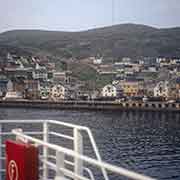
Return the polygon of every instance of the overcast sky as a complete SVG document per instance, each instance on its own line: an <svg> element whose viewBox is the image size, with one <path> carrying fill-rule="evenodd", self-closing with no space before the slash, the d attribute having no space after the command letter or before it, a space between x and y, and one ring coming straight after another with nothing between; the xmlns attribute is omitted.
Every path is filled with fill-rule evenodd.
<svg viewBox="0 0 180 180"><path fill-rule="evenodd" d="M36 29L57 30L76 31L89 29L97 27L107 26L112 24L112 0L1 0L0 11L0 33L7 30L18 29ZM153 26L158 27L169 27L180 26L180 0L115 0L114 11L114 24L129 23L133 23L144 24Z"/></svg>

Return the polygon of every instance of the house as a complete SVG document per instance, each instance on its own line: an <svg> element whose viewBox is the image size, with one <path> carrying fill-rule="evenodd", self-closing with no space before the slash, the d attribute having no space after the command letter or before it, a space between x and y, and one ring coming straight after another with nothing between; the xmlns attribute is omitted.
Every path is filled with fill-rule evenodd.
<svg viewBox="0 0 180 180"><path fill-rule="evenodd" d="M67 91L64 86L60 85L62 84L56 84L58 85L54 85L50 90L50 95L53 100L64 100L66 97L66 91Z"/></svg>
<svg viewBox="0 0 180 180"><path fill-rule="evenodd" d="M40 98L44 100L49 99L50 95L50 87L40 87Z"/></svg>
<svg viewBox="0 0 180 180"><path fill-rule="evenodd" d="M144 83L140 81L135 79L133 80L132 78L131 80L129 79L127 80L123 80L118 83L118 84L123 90L123 94L126 96L132 96L130 97L134 96L138 96L142 94L143 88L142 83Z"/></svg>
<svg viewBox="0 0 180 180"><path fill-rule="evenodd" d="M116 97L117 95L117 91L115 86L113 85L109 84L107 85L102 88L102 93L101 91L102 97Z"/></svg>
<svg viewBox="0 0 180 180"><path fill-rule="evenodd" d="M6 100L11 99L23 99L22 94L18 92L14 91L10 92L7 92L4 98L2 98Z"/></svg>
<svg viewBox="0 0 180 180"><path fill-rule="evenodd" d="M158 70L158 68L154 65L148 67L148 71L154 73L152 72L157 72Z"/></svg>
<svg viewBox="0 0 180 180"><path fill-rule="evenodd" d="M169 94L169 90L168 81L162 81L158 82L159 83L155 86L154 91L154 97L162 97L167 98Z"/></svg>
<svg viewBox="0 0 180 180"><path fill-rule="evenodd" d="M32 75L33 69L31 67L23 68L13 68L8 67L4 68L4 71L9 79L16 78L23 78L28 79L26 78L32 77Z"/></svg>
<svg viewBox="0 0 180 180"><path fill-rule="evenodd" d="M122 62L127 63L131 63L131 58L129 57L123 57L122 60Z"/></svg>
<svg viewBox="0 0 180 180"><path fill-rule="evenodd" d="M10 91L8 92L13 91L13 82L10 80L8 80L7 87L7 91Z"/></svg>
<svg viewBox="0 0 180 180"><path fill-rule="evenodd" d="M18 89L22 85L21 83L17 86L16 82L17 84L18 82L17 83L15 78L14 80L9 80L7 84L7 91L5 96L4 99L22 99L24 94L23 93L23 89L22 91Z"/></svg>
<svg viewBox="0 0 180 180"><path fill-rule="evenodd" d="M146 80L145 82L144 80L143 86L144 92L144 96L151 97L155 96L154 95L154 88L156 85L156 81L154 80Z"/></svg>
<svg viewBox="0 0 180 180"><path fill-rule="evenodd" d="M94 91L91 91L90 95L90 99L93 100L95 100L99 98L100 94L101 93L97 90L92 90Z"/></svg>
<svg viewBox="0 0 180 180"><path fill-rule="evenodd" d="M66 72L54 72L54 77L53 78L54 82L59 82L63 83L66 82L66 77L67 79L66 74Z"/></svg>
<svg viewBox="0 0 180 180"><path fill-rule="evenodd" d="M123 97L124 96L124 92L122 87L118 84L116 86L115 84L116 90L116 97L119 98Z"/></svg>
<svg viewBox="0 0 180 180"><path fill-rule="evenodd" d="M175 82L176 86L175 84L176 88L177 95L176 98L179 99L180 97L180 78L179 76L176 80L176 84Z"/></svg>
<svg viewBox="0 0 180 180"><path fill-rule="evenodd" d="M98 65L102 63L102 58L94 58L93 60L93 64Z"/></svg>
<svg viewBox="0 0 180 180"><path fill-rule="evenodd" d="M13 86L13 90L17 92L23 96L21 97L24 97L25 89L25 87L24 78L14 78L13 80L12 78Z"/></svg>
<svg viewBox="0 0 180 180"><path fill-rule="evenodd" d="M158 57L157 59L156 57L156 63L160 64L162 62L166 62L166 58L162 57Z"/></svg>
<svg viewBox="0 0 180 180"><path fill-rule="evenodd" d="M33 78L34 79L43 80L47 80L48 76L47 70L45 66L41 66L37 63L36 62L35 69L32 74Z"/></svg>
<svg viewBox="0 0 180 180"><path fill-rule="evenodd" d="M39 80L27 79L28 80L24 80L25 86L25 98L30 99L37 99L39 98L40 90L40 85Z"/></svg>
<svg viewBox="0 0 180 180"><path fill-rule="evenodd" d="M56 82L59 83L60 82L64 84L69 84L71 81L72 80L71 73L70 71L65 71L61 72L54 72L53 76L53 80L56 84Z"/></svg>
<svg viewBox="0 0 180 180"><path fill-rule="evenodd" d="M6 79L0 79L0 97L6 96L5 95L7 91L7 86L8 80Z"/></svg>
<svg viewBox="0 0 180 180"><path fill-rule="evenodd" d="M32 74L33 79L46 80L47 80L48 76L47 70L42 68L43 69L35 69Z"/></svg>
<svg viewBox="0 0 180 180"><path fill-rule="evenodd" d="M87 100L91 99L90 92L86 90L79 90L76 94L76 98L79 100Z"/></svg>
<svg viewBox="0 0 180 180"><path fill-rule="evenodd" d="M116 70L113 65L109 64L104 64L106 65L100 65L97 71L100 75L116 75L117 74Z"/></svg>

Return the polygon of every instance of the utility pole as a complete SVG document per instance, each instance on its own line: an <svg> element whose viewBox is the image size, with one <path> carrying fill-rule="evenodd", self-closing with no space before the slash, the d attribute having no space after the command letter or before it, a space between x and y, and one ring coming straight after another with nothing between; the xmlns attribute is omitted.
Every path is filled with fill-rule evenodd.
<svg viewBox="0 0 180 180"><path fill-rule="evenodd" d="M112 0L112 25L114 25L114 16L115 4L115 0Z"/></svg>

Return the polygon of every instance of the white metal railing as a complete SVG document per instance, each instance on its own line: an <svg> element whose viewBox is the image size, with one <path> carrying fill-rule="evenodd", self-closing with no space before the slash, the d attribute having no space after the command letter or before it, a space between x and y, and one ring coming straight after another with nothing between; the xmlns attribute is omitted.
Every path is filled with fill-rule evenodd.
<svg viewBox="0 0 180 180"><path fill-rule="evenodd" d="M4 145L2 140L4 136L15 135L27 141L34 143L39 146L43 148L43 151L39 158L42 163L42 167L39 168L42 170L42 175L41 180L47 180L49 177L49 170L53 170L55 172L55 176L54 180L64 180L68 178L76 180L95 180L94 173L84 165L88 164L97 167L100 169L105 180L109 180L108 176L107 171L115 173L119 175L124 176L131 179L146 180L152 180L152 178L133 172L123 168L114 166L109 164L102 161L96 144L92 133L89 128L68 123L58 121L50 120L0 120L0 146L1 144L0 151L0 180L2 180L5 170L3 164L5 158L3 152ZM96 160L87 156L83 155L83 138L82 134L83 130L88 136L96 156ZM14 124L22 126L28 124L39 124L40 131L27 131L23 128L24 132L20 131L17 129L13 129L12 132L6 132L6 128L3 126L11 125L9 124ZM60 146L50 141L50 136L53 136L69 140L73 142L73 148L71 149ZM54 132L54 131L50 129L51 125L56 125L56 127L63 127L72 129L72 136L62 133L58 132ZM66 160L66 156L72 157L73 161ZM52 155L49 150L52 150L56 152L55 155ZM88 175L88 177L84 175L85 170ZM71 166L73 168L67 168L67 165ZM36 135L41 136L41 138L37 138Z"/></svg>

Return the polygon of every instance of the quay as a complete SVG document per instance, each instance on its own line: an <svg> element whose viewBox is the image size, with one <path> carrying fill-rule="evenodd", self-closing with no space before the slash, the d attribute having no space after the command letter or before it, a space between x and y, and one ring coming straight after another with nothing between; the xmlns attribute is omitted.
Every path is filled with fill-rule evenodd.
<svg viewBox="0 0 180 180"><path fill-rule="evenodd" d="M126 111L130 110L135 111L167 111L180 112L180 103L157 102L146 102L128 101L124 102L108 101L57 101L37 100L0 100L0 107L24 108L39 108L56 109L60 109L81 110L107 110Z"/></svg>

